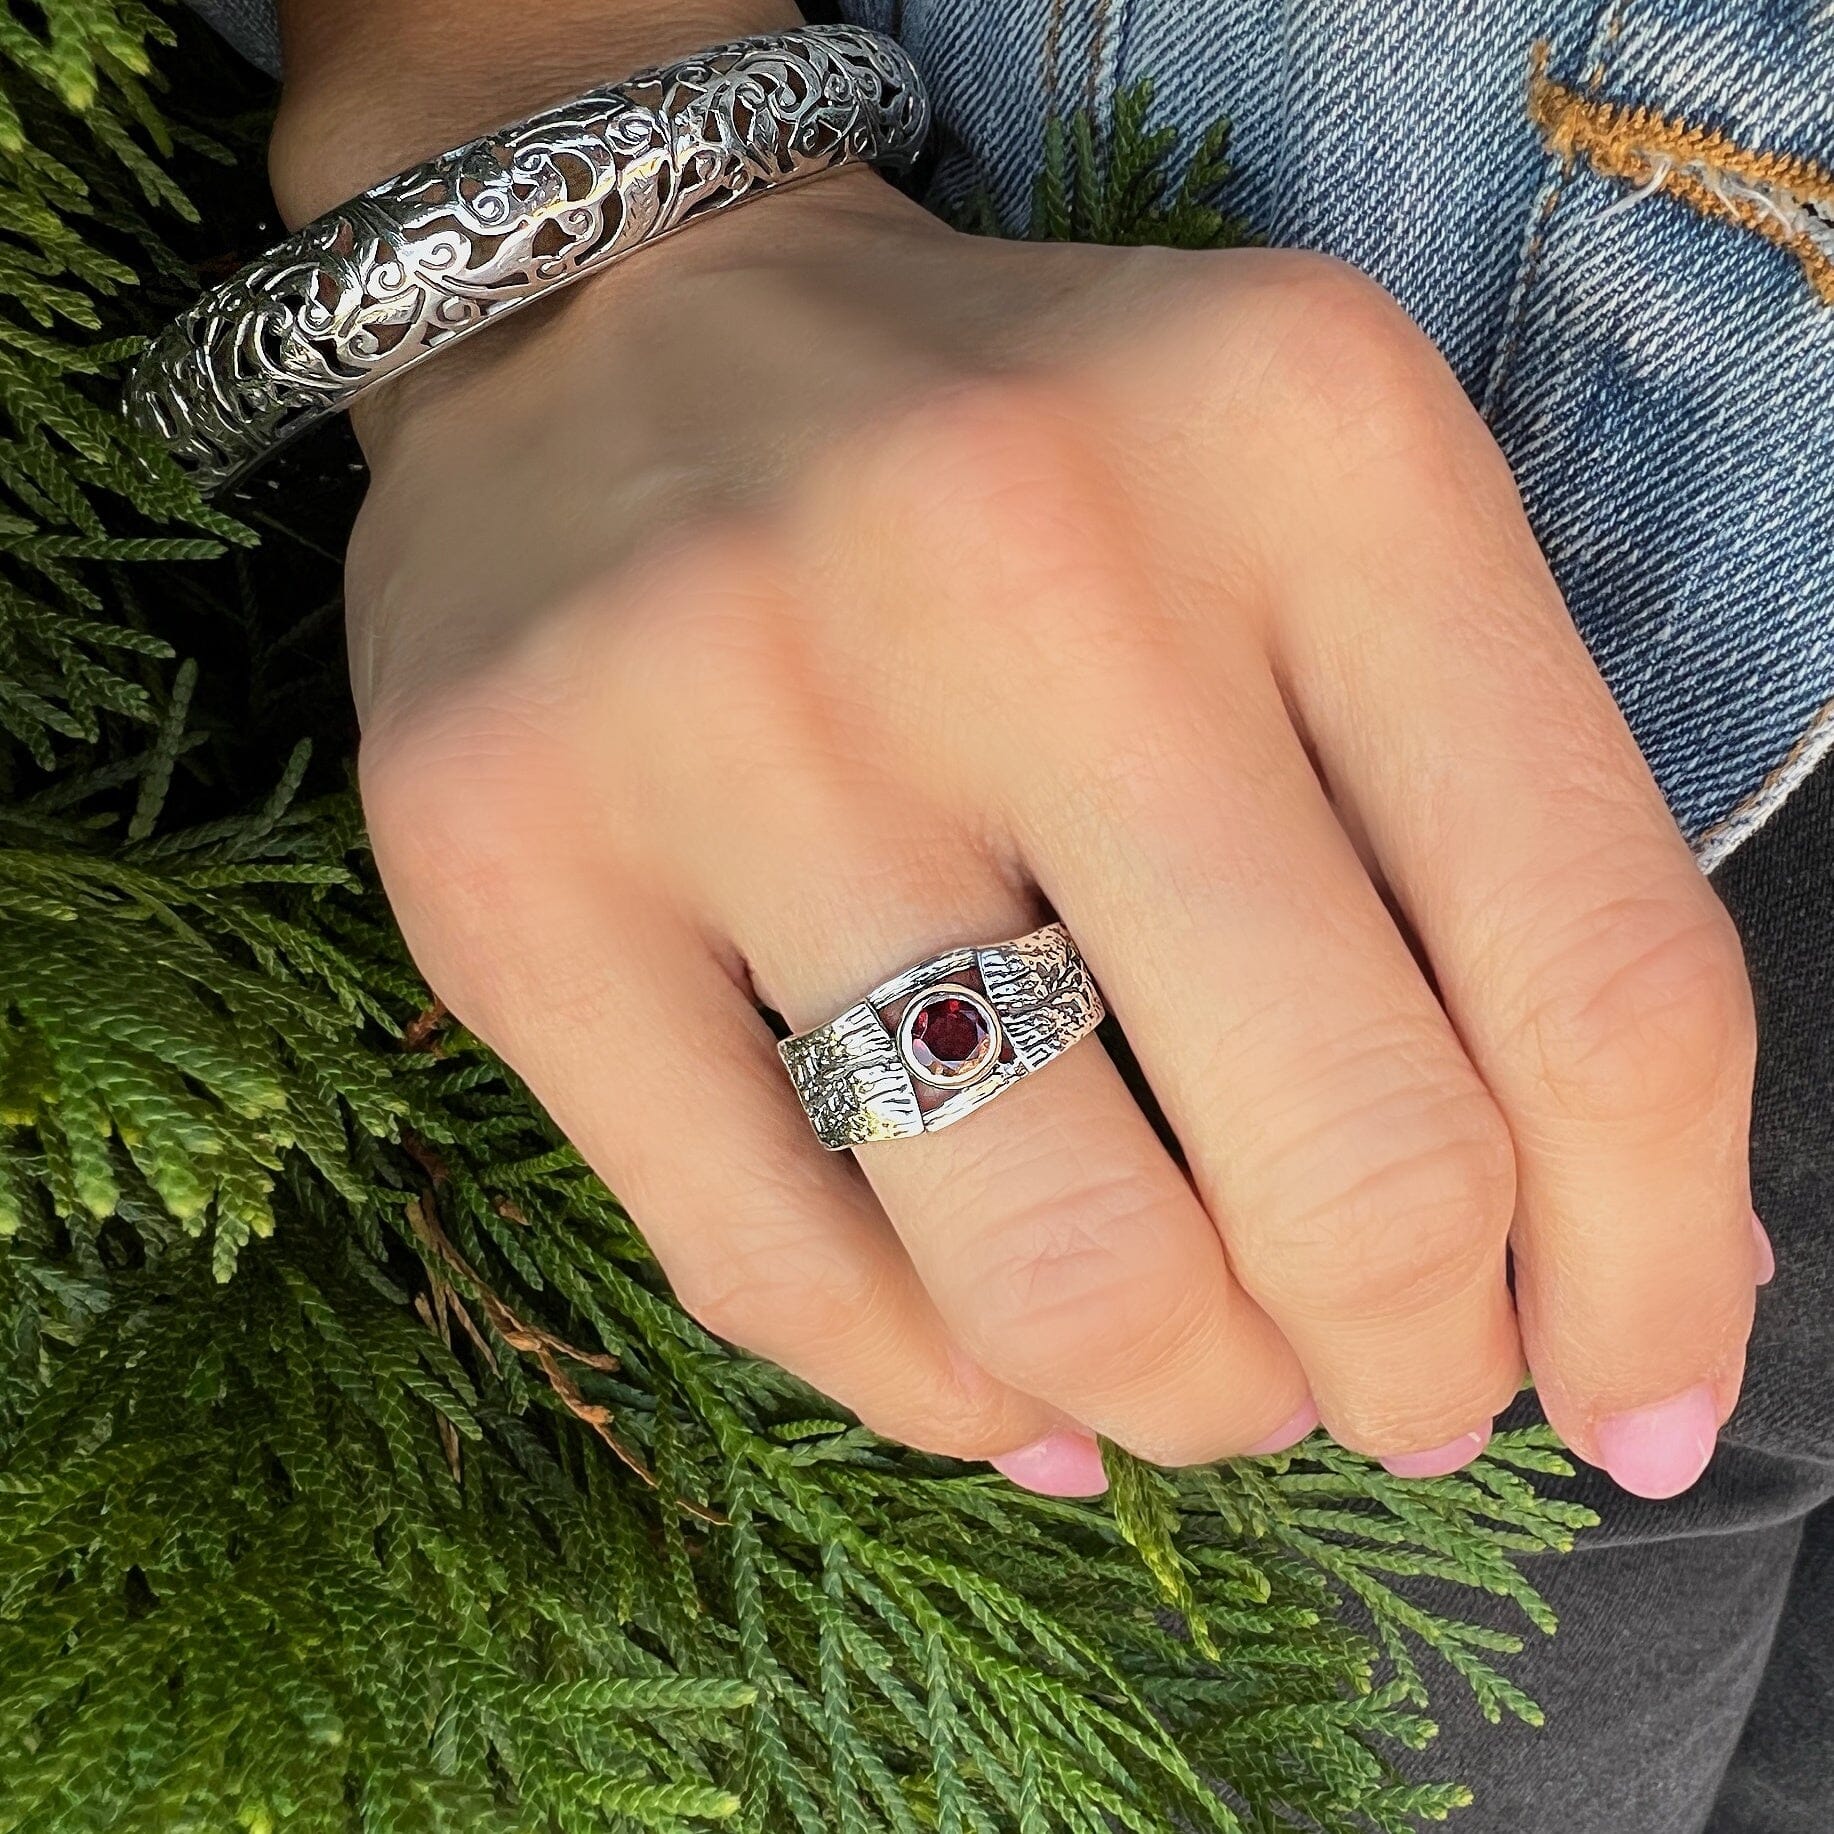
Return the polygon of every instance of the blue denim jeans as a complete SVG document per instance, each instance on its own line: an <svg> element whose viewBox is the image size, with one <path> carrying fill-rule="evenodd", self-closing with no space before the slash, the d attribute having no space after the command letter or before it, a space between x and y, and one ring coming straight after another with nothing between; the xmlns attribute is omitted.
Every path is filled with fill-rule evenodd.
<svg viewBox="0 0 1834 1834"><path fill-rule="evenodd" d="M1834 6L1815 0L838 0L845 15L899 33L926 72L939 108L941 200L985 190L1014 227L1024 221L1048 117L1087 106L1101 120L1119 89L1150 77L1159 117L1195 137L1222 115L1234 122L1238 207L1269 240L1332 252L1382 280L1435 339L1500 440L1570 607L1683 824L1746 932L1765 1041L1754 1130L1754 1190L1777 1244L1780 1274L1760 1302L1745 1398L1702 1485L1672 1505L1639 1504L1587 1472L1571 1488L1605 1518L1578 1553L1533 1573L1564 1618L1560 1638L1532 1650L1517 1673L1549 1712L1546 1732L1484 1725L1443 1675L1444 1738L1420 1762L1421 1774L1464 1777L1478 1792L1464 1834L1827 1834L1834 1826L1834 1009L1834 767L1810 774L1834 742L1834 180L1816 161L1834 166ZM197 0L258 59L276 59L269 0ZM1529 87L1536 45L1546 44L1544 78Z"/></svg>
<svg viewBox="0 0 1834 1834"><path fill-rule="evenodd" d="M842 0L848 16L900 32L934 88L945 146L938 182L945 194L986 186L1010 221L1023 221L1047 115L1087 105L1101 118L1119 88L1149 77L1160 116L1195 135L1220 116L1233 122L1239 206L1271 241L1331 252L1382 281L1438 343L1503 445L1569 606L1703 862L1714 866L1769 816L1834 740L1834 311L1797 254L1749 226L1622 177L1643 144L1660 157L1677 121L1717 128L1725 140L1696 181L1743 197L1742 154L1834 161L1834 13L1807 0L1303 0ZM1582 125L1613 103L1654 111L1663 121L1610 160L1562 156L1526 109L1532 50L1540 42ZM1826 248L1818 278L1834 292L1834 208L1801 213ZM1765 204L1787 215L1787 188Z"/></svg>

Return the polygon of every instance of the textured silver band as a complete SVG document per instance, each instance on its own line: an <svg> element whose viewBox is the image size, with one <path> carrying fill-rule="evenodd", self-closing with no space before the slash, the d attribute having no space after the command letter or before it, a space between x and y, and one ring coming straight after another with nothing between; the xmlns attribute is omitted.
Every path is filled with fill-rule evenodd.
<svg viewBox="0 0 1834 1834"><path fill-rule="evenodd" d="M345 408L355 396L495 318L713 213L855 161L904 166L918 155L929 127L929 102L913 64L893 39L852 26L819 26L744 39L599 89L413 167L310 223L205 295L153 340L127 385L128 414L165 443L208 492L220 489L296 434Z"/></svg>
<svg viewBox="0 0 1834 1834"><path fill-rule="evenodd" d="M903 970L831 1021L781 1042L778 1049L821 1144L835 1150L932 1131L957 1121L1094 1032L1104 1016L1103 1000L1078 949L1062 924L1051 924L1009 943L955 949ZM946 1023L957 1041L975 1040L976 1055L961 1058L959 1074L938 1075L938 1064L911 1035L925 1009Z"/></svg>

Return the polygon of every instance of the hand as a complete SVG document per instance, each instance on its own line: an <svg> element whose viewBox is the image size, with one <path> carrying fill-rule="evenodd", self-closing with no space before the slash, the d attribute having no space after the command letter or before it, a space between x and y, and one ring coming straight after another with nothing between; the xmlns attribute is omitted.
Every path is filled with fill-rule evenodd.
<svg viewBox="0 0 1834 1834"><path fill-rule="evenodd" d="M381 869L415 957L457 1014L512 1061L638 1220L685 1305L713 1330L796 1370L885 1434L1065 1491L1100 1487L1090 1430L1168 1464L1290 1443L1314 1422L1409 1475L1456 1467L1532 1369L1548 1416L1579 1452L1645 1495L1685 1488L1737 1398L1756 1275L1745 1158L1754 1028L1737 944L1563 610L1496 449L1432 347L1376 287L1313 256L1001 245L961 236L857 171L723 217L484 334L374 395L358 421L374 474L348 562L364 795ZM1092 1042L955 1129L838 1158L818 1149L779 1064L759 1001L801 1030L938 947L1016 935L1055 911L1078 937L1184 1152L1178 1165Z"/></svg>

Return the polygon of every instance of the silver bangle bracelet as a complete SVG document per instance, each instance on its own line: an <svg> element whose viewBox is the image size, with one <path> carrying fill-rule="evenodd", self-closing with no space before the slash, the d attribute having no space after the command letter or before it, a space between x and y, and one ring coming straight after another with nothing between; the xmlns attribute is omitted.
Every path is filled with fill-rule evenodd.
<svg viewBox="0 0 1834 1834"><path fill-rule="evenodd" d="M346 408L354 397L500 316L713 213L856 161L896 167L914 161L929 130L929 104L920 78L903 49L886 36L850 26L818 26L744 39L601 88L429 160L381 183L308 224L197 301L153 339L127 384L128 414L165 444L207 493L219 490L306 428Z"/></svg>

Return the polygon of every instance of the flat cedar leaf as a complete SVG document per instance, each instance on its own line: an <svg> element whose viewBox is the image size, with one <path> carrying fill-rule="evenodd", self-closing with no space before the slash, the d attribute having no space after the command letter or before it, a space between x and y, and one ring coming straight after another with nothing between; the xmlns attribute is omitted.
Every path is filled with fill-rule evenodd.
<svg viewBox="0 0 1834 1834"><path fill-rule="evenodd" d="M1111 1442L1102 1443L1103 1464L1109 1480L1109 1500L1117 1526L1125 1540L1140 1554L1167 1604L1179 1611L1199 1652L1213 1660L1217 1653L1192 1583L1192 1568L1177 1546L1181 1517L1177 1496L1170 1482L1157 1470Z"/></svg>
<svg viewBox="0 0 1834 1834"><path fill-rule="evenodd" d="M755 1685L735 1678L653 1675L588 1679L530 1690L525 1705L537 1714L558 1713L571 1717L580 1713L660 1713L674 1711L736 1711L754 1705L759 1694Z"/></svg>

